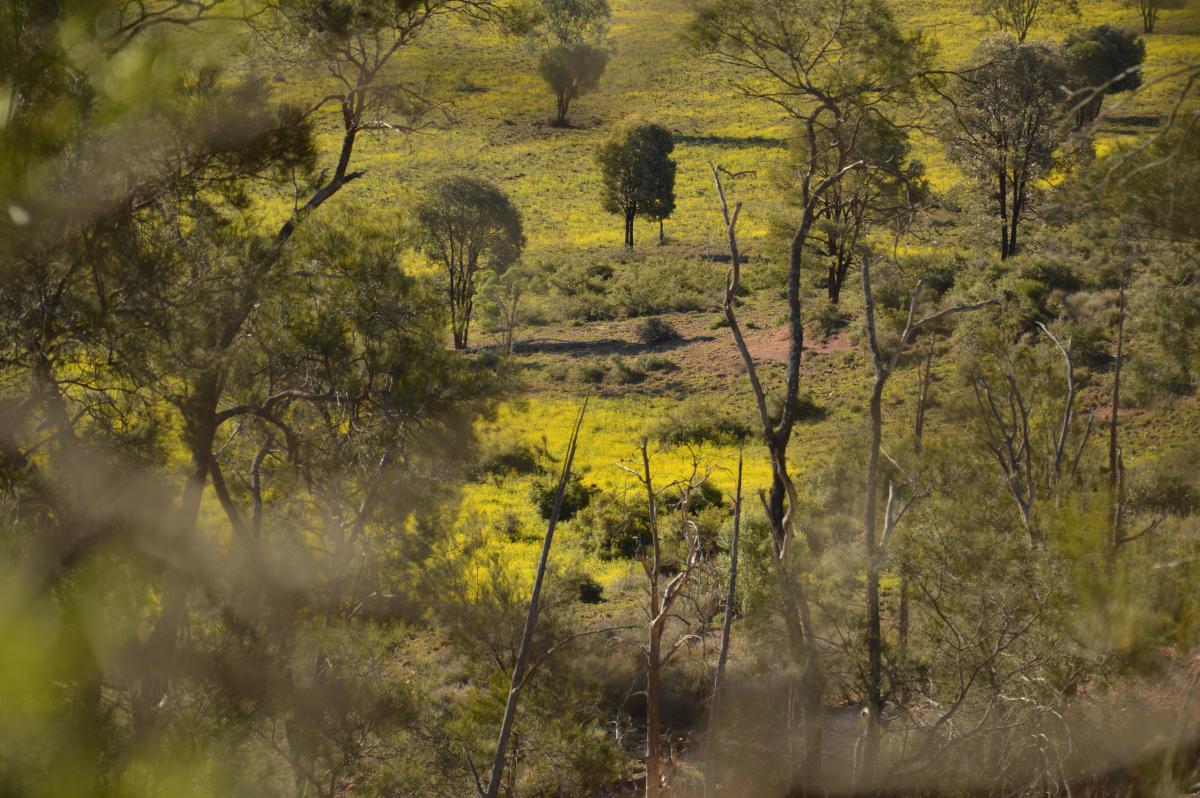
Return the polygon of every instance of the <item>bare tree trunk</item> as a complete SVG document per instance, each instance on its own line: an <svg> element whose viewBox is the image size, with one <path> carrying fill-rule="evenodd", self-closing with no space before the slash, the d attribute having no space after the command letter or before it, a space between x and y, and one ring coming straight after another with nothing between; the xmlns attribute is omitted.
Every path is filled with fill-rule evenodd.
<svg viewBox="0 0 1200 798"><path fill-rule="evenodd" d="M1000 226L1001 237L1000 246L1001 261L1006 259L1011 255L1010 251L1008 227L1008 198L1007 171L1001 166L998 175L998 198L1001 221Z"/></svg>
<svg viewBox="0 0 1200 798"><path fill-rule="evenodd" d="M919 280L913 292L906 323L895 349L887 360L883 356L876 331L874 298L871 283L870 257L864 257L861 266L867 332L876 375L870 398L871 435L866 473L866 490L863 532L864 550L867 562L866 587L868 667L866 690L868 715L866 734L862 751L862 781L873 789L878 779L878 757L883 707L881 614L879 594L880 572L880 542L877 533L878 468L882 437L882 397L887 381L894 372L901 356L913 338L923 327L945 316L975 310L996 303L992 300L970 305L955 306L916 320L916 308L925 279ZM891 532L893 522L889 497L885 536Z"/></svg>
<svg viewBox="0 0 1200 798"><path fill-rule="evenodd" d="M1111 544L1114 551L1119 546L1123 535L1122 528L1123 518L1120 451L1118 434L1120 403L1121 377L1124 341L1125 301L1125 279L1123 275L1119 285L1119 294L1117 336L1113 387L1110 406L1109 441L1109 488L1111 507Z"/></svg>
<svg viewBox="0 0 1200 798"><path fill-rule="evenodd" d="M864 548L867 564L866 602L867 606L867 642L868 664L866 699L868 713L866 734L862 755L861 782L873 787L877 777L877 766L882 710L882 644L879 593L879 561L877 549L876 508L878 488L878 463L882 437L882 414L881 405L883 390L891 370L891 365L886 366L879 350L875 328L874 300L870 282L870 258L864 258L861 269L868 334L875 362L876 376L870 399L871 436L868 453L864 523ZM903 338L898 346L903 347L906 342Z"/></svg>
<svg viewBox="0 0 1200 798"><path fill-rule="evenodd" d="M488 785L486 791L476 777L476 787L480 795L486 798L497 798L504 772L509 738L511 734L520 693L524 685L532 641L540 608L540 596L556 526L561 510L564 492L571 473L581 427L587 405L585 398L573 429L556 492L536 572L522 637L515 663L505 710L498 738Z"/></svg>
<svg viewBox="0 0 1200 798"><path fill-rule="evenodd" d="M642 439L641 452L645 487L647 495L648 515L652 549L651 560L647 570L649 582L649 614L647 650L645 657L647 673L646 680L646 779L645 798L658 798L661 786L661 731L660 727L661 693L661 647L662 625L665 621L659 585L661 573L661 543L659 533L657 495L654 490L646 440Z"/></svg>
<svg viewBox="0 0 1200 798"><path fill-rule="evenodd" d="M656 798L660 795L662 780L661 765L662 761L661 746L661 638L662 630L652 622L649 635L649 652L647 658L646 759L645 758L646 779L645 798Z"/></svg>
<svg viewBox="0 0 1200 798"><path fill-rule="evenodd" d="M714 798L718 781L719 749L716 738L724 678L731 634L736 594L742 494L743 456L739 451L737 483L730 550L730 568L725 605L725 614L722 631L722 636L712 694L708 727L708 751L705 772L704 797Z"/></svg>
<svg viewBox="0 0 1200 798"><path fill-rule="evenodd" d="M570 98L568 92L563 92L558 94L557 99L557 112L554 124L557 128L565 126L569 110Z"/></svg>
<svg viewBox="0 0 1200 798"><path fill-rule="evenodd" d="M718 169L712 169L722 211L731 255L731 265L723 301L724 311L748 377L757 406L763 435L772 462L772 485L768 499L763 500L768 519L771 523L777 574L780 584L780 600L798 680L797 691L802 697L802 720L805 740L804 771L800 787L804 792L817 789L822 780L824 705L824 677L815 647L812 621L804 588L799 578L791 573L790 546L795 537L792 513L799 505L794 485L787 471L787 450L795 420L803 339L800 287L800 272L803 247L814 219L810 208L794 235L791 247L787 288L790 339L783 415L778 422L773 420L767 406L766 395L736 315L735 304L740 284L740 257L735 226L742 205L738 203L732 210L728 205ZM834 180L825 180L815 192L809 203L815 203Z"/></svg>

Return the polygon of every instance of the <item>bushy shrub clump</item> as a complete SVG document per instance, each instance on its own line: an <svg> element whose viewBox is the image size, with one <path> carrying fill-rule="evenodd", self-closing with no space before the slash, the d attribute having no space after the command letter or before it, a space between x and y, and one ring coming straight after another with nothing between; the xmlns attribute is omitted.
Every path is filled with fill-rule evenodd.
<svg viewBox="0 0 1200 798"><path fill-rule="evenodd" d="M545 315L554 315L563 320L592 320L647 316L661 313L719 309L724 272L720 265L687 257L652 256L613 262L572 262L561 264L549 278L550 293L545 303Z"/></svg>
<svg viewBox="0 0 1200 798"><path fill-rule="evenodd" d="M679 339L680 335L674 326L657 316L644 319L638 323L635 329L635 334L638 341L645 345L653 345Z"/></svg>
<svg viewBox="0 0 1200 798"><path fill-rule="evenodd" d="M754 428L749 417L731 410L712 401L694 399L681 403L669 414L652 427L650 435L664 443L674 445L709 443L729 443L746 440L753 434Z"/></svg>
<svg viewBox="0 0 1200 798"><path fill-rule="evenodd" d="M579 474L572 472L565 486L559 517L560 522L569 520L589 505L596 492L595 488L585 484ZM543 519L549 520L553 510L559 479L557 475L546 473L535 478L531 485L531 498Z"/></svg>

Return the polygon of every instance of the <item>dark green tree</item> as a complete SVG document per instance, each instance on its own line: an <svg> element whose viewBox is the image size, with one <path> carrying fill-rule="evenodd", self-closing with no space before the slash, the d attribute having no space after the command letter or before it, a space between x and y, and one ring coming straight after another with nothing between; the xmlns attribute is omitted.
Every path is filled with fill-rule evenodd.
<svg viewBox="0 0 1200 798"><path fill-rule="evenodd" d="M1076 122L1080 127L1095 122L1105 96L1134 90L1143 83L1139 68L1145 59L1145 43L1136 33L1104 24L1088 29L1074 32L1068 36L1064 44L1069 58L1076 98Z"/></svg>
<svg viewBox="0 0 1200 798"><path fill-rule="evenodd" d="M521 214L502 189L484 180L465 176L452 176L435 182L414 211L422 249L445 269L446 289L455 349L467 348L478 278L482 271L489 270L500 275L519 259L525 244Z"/></svg>
<svg viewBox="0 0 1200 798"><path fill-rule="evenodd" d="M753 391L764 441L772 463L772 484L766 506L781 587L777 604L786 625L804 720L803 779L810 785L821 784L823 764L822 743L826 680L820 657L821 635L815 631L806 582L787 556L797 532L794 518L801 510L788 449L801 413L801 362L804 345L802 275L811 237L820 219L822 198L839 182L868 165L854 156L855 133L869 114L894 119L900 106L913 104L918 79L929 63L930 49L920 37L904 34L889 6L880 0L704 0L697 5L691 36L699 48L730 71L739 91L784 114L808 141L806 160L796 170L800 211L791 235L786 279L788 350L780 413L775 413L737 319L736 298L740 277L736 224L740 208L728 201L718 173L714 170L732 261L723 307ZM863 536L868 563L867 590L869 664L863 689L870 712L864 741L863 768L869 781L875 777L884 696L877 542L870 534ZM829 161L822 161L821 140L839 142Z"/></svg>
<svg viewBox="0 0 1200 798"><path fill-rule="evenodd" d="M636 123L623 128L597 150L596 159L601 171L603 208L608 212L621 215L625 223L625 247L634 247L633 227L635 218L639 216L660 221L670 215L674 208L674 186L676 163L670 156L674 148L674 137L668 129L656 123Z"/></svg>

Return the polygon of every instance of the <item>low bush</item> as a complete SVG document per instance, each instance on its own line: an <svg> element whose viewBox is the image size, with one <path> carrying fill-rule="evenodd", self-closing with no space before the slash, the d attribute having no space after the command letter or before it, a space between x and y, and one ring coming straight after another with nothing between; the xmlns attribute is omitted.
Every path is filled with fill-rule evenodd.
<svg viewBox="0 0 1200 798"><path fill-rule="evenodd" d="M586 384L597 385L604 381L609 371L604 364L596 360L589 360L576 365L571 371L571 375L574 380Z"/></svg>
<svg viewBox="0 0 1200 798"><path fill-rule="evenodd" d="M646 373L671 372L679 370L678 364L673 359L658 355L642 355L637 358L635 362L637 367Z"/></svg>
<svg viewBox="0 0 1200 798"><path fill-rule="evenodd" d="M583 527L585 537L601 559L632 559L651 542L645 508L639 503L626 501L608 494L601 494L579 515L579 523Z"/></svg>
<svg viewBox="0 0 1200 798"><path fill-rule="evenodd" d="M527 475L537 473L541 470L540 454L536 448L525 441L507 436L499 436L482 441L474 466L470 471L470 477L475 480L490 476L499 477L510 475Z"/></svg>
<svg viewBox="0 0 1200 798"><path fill-rule="evenodd" d="M598 604L603 602L603 586L590 576L586 575L581 578L579 585L579 602L586 604Z"/></svg>
<svg viewBox="0 0 1200 798"><path fill-rule="evenodd" d="M635 329L635 336L640 343L649 346L679 339L680 335L674 326L659 317L649 317L639 322Z"/></svg>
<svg viewBox="0 0 1200 798"><path fill-rule="evenodd" d="M827 338L848 325L852 315L839 305L824 301L816 305L811 317L812 323L817 333L823 338Z"/></svg>
<svg viewBox="0 0 1200 798"><path fill-rule="evenodd" d="M664 443L674 445L708 443L725 444L744 440L752 435L754 429L749 418L711 401L701 400L691 400L680 404L668 415L652 427L650 435Z"/></svg>
<svg viewBox="0 0 1200 798"><path fill-rule="evenodd" d="M613 357L609 363L607 373L603 380L606 384L617 385L627 385L640 383L646 379L646 372L642 370L635 363L631 363L620 357Z"/></svg>
<svg viewBox="0 0 1200 798"><path fill-rule="evenodd" d="M559 521L567 521L589 505L596 489L583 483L581 476L572 472L565 486L559 517ZM545 473L534 479L531 485L531 498L543 520L549 520L553 510L559 479L556 475Z"/></svg>

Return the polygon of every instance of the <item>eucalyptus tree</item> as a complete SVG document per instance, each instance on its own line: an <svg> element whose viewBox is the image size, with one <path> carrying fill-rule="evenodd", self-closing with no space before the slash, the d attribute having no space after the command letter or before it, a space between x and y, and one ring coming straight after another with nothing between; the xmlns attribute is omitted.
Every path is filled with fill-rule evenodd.
<svg viewBox="0 0 1200 798"><path fill-rule="evenodd" d="M0 128L0 196L5 210L0 258L5 349L2 363L4 471L42 502L42 511L16 520L40 528L25 550L23 593L37 601L97 549L138 532L133 572L146 579L143 639L129 641L137 663L111 682L132 717L123 724L143 741L165 740L170 718L188 701L186 656L216 654L185 643L192 622L217 632L242 626L214 621L218 616L212 552L225 538L201 511L211 489L240 541L261 515L237 508L239 488L230 471L262 484L276 449L299 462L302 447L286 414L327 402L332 390L286 386L295 376L251 368L265 331L257 323L301 278L289 246L303 219L362 173L352 168L357 133L385 125L380 109L404 91L379 74L425 22L443 12L484 10L492 4L467 2L379 4L334 20L321 15L350 8L274 6L273 26L311 23L303 42L318 49L345 90L339 97L345 134L335 164L318 179L310 122L318 105L299 110L274 103L263 80L230 78L173 58L172 39L149 33L204 25L217 3L189 1L151 8L133 1L59 6L5 4L5 30L17 32L13 59L5 58L6 124ZM176 496L144 530L128 519L145 509L135 502L117 510L97 491L49 492L38 486L66 483L88 461L103 473L134 464L156 470L159 494ZM235 468L229 441L216 436L232 429L259 429L275 443ZM255 205L262 192L294 195L296 212L282 225L264 227ZM165 451L179 452L178 467L160 470ZM426 422L407 420L410 433ZM437 395L452 404L453 390Z"/></svg>
<svg viewBox="0 0 1200 798"><path fill-rule="evenodd" d="M991 18L1002 30L1009 32L1022 42L1026 39L1032 26L1048 13L1062 13L1079 14L1079 0L977 0L978 11Z"/></svg>
<svg viewBox="0 0 1200 798"><path fill-rule="evenodd" d="M552 123L558 127L566 126L571 102L596 88L608 64L609 54L603 45L612 11L607 0L541 0L534 8L530 24L543 45L538 64L541 76L556 97L556 115Z"/></svg>
<svg viewBox="0 0 1200 798"><path fill-rule="evenodd" d="M838 304L848 274L865 254L868 235L875 229L897 229L910 219L928 194L923 165L911 158L911 147L904 129L881 117L870 116L865 119L853 142L854 155L871 164L870 168L855 170L829 188L817 205L817 221L808 240L811 255L826 262L825 287L829 303ZM839 156L839 144L823 135L817 142L816 160L824 161L823 171L828 171ZM803 164L810 160L806 138L798 137L793 144L792 164ZM799 205L798 192L793 193L796 171L790 170L784 174L783 186L790 191L786 199ZM831 131L835 137L840 131Z"/></svg>
<svg viewBox="0 0 1200 798"><path fill-rule="evenodd" d="M521 214L501 188L484 180L465 176L454 176L435 181L414 211L422 249L445 270L447 301L455 349L467 348L479 276L486 270L500 276L518 260L525 245Z"/></svg>
<svg viewBox="0 0 1200 798"><path fill-rule="evenodd" d="M1147 34L1153 33L1156 27L1162 12L1168 10L1177 10L1186 7L1188 0L1125 0L1125 6L1136 8L1140 15L1143 26L1143 31Z"/></svg>
<svg viewBox="0 0 1200 798"><path fill-rule="evenodd" d="M798 497L787 459L799 409L801 355L804 347L802 278L811 237L821 215L821 204L828 192L855 171L872 166L856 151L860 135L871 118L892 118L901 102L912 98L928 61L929 49L920 39L903 34L888 5L878 0L711 0L696 3L691 33L698 49L727 70L738 92L759 99L797 126L807 148L805 160L795 168L800 211L789 246L787 277L788 356L780 413L774 414L736 317L734 301L740 280L740 257L735 236L739 205L731 208L717 179L733 261L725 297L725 312L751 383L772 467L772 485L766 504L781 581L781 599L791 648L802 675L806 732L803 783L813 789L821 780L821 746L824 680L807 592L791 565ZM818 145L820 141L835 142L832 158Z"/></svg>
<svg viewBox="0 0 1200 798"><path fill-rule="evenodd" d="M1061 162L1060 148L1067 142L1067 130L1064 117L1070 103L1064 87L1068 84L1068 64L1061 48L1039 43L1021 43L1004 35L985 40L973 53L972 64L959 72L944 140L949 154L995 201L995 214L999 221L999 255L1004 260L1018 253L1018 236L1022 220L1027 216L1035 185Z"/></svg>

